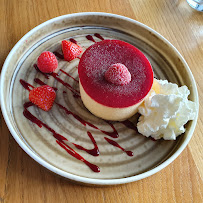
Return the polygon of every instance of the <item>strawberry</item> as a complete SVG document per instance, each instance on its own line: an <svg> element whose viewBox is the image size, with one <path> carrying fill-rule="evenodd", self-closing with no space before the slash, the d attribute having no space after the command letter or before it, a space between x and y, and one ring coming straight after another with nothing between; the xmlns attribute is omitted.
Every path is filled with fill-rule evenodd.
<svg viewBox="0 0 203 203"><path fill-rule="evenodd" d="M116 85L123 85L128 84L131 80L131 75L126 66L120 63L116 63L118 64L113 64L109 67L105 73L105 78L107 81Z"/></svg>
<svg viewBox="0 0 203 203"><path fill-rule="evenodd" d="M62 43L62 50L64 55L64 59L67 61L70 61L74 59L82 53L82 47L81 47L78 45L66 40L63 40Z"/></svg>
<svg viewBox="0 0 203 203"><path fill-rule="evenodd" d="M37 61L37 65L40 71L44 73L50 73L54 71L58 66L58 62L55 55L51 52L47 51L43 52L42 52L40 56L39 56Z"/></svg>
<svg viewBox="0 0 203 203"><path fill-rule="evenodd" d="M35 88L32 89L29 94L29 100L33 103L39 107L43 110L45 111L49 111L52 108L54 100L55 100L56 94L54 90L54 89L47 85L45 85Z"/></svg>

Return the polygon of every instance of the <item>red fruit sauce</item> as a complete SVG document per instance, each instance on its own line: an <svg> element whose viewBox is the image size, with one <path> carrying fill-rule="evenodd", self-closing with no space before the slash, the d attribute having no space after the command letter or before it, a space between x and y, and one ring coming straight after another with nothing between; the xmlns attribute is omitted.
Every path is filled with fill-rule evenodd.
<svg viewBox="0 0 203 203"><path fill-rule="evenodd" d="M128 151L126 150L122 147L116 142L115 141L110 139L106 137L103 138L110 144L121 149L123 151L129 156L133 156L133 152L132 151Z"/></svg>
<svg viewBox="0 0 203 203"><path fill-rule="evenodd" d="M64 56L63 55L56 51L52 53L54 54L54 55L60 59L64 59Z"/></svg>
<svg viewBox="0 0 203 203"><path fill-rule="evenodd" d="M68 40L71 41L73 43L77 44L77 41L75 39L71 38Z"/></svg>
<svg viewBox="0 0 203 203"><path fill-rule="evenodd" d="M58 144L63 148L71 155L77 159L85 163L92 171L96 172L100 172L100 168L97 166L91 163L86 160L74 150L67 144L67 142L70 143L66 138L56 132L49 126L43 122L41 121L32 114L29 112L28 108L34 105L33 103L29 102L28 102L24 104L24 108L23 115L32 122L36 124L41 128L43 126L49 131L51 132L56 140L57 144ZM71 144L76 145L77 148L85 151L94 156L100 155L99 154L98 148L96 142L90 132L87 132L89 137L90 137L94 145L94 149L90 150L86 149L81 146L80 146L73 143Z"/></svg>
<svg viewBox="0 0 203 203"><path fill-rule="evenodd" d="M96 42L92 36L91 35L87 35L86 38L91 41L94 42Z"/></svg>
<svg viewBox="0 0 203 203"><path fill-rule="evenodd" d="M102 40L104 40L104 39L100 34L96 33L95 32L94 36Z"/></svg>

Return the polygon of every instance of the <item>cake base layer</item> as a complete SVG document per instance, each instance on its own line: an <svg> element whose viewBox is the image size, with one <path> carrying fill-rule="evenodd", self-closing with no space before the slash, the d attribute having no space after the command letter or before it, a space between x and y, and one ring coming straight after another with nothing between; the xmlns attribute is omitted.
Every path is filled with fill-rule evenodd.
<svg viewBox="0 0 203 203"><path fill-rule="evenodd" d="M142 103L143 100L140 102L134 105L129 107L119 108L114 108L102 105L103 104L100 104L94 100L89 96L87 94L84 90L80 82L79 87L80 85L80 92L82 101L85 106L90 112L96 116L106 120L117 121L122 121L127 119L131 117L136 113L137 113L138 106Z"/></svg>

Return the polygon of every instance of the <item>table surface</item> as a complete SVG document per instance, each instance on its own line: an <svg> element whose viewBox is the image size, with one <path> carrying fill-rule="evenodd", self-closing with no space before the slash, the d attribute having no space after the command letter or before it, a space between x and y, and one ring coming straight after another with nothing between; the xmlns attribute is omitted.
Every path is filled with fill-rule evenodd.
<svg viewBox="0 0 203 203"><path fill-rule="evenodd" d="M0 202L199 202L203 202L203 186L202 182L203 170L203 121L201 117L203 114L203 85L202 81L203 77L203 13L194 10L188 6L186 0L156 0L152 1L148 0L79 0L74 1L62 0L58 1L52 0L47 1L35 0L23 0L19 1L15 0L0 0L0 28L1 32L0 37L0 66L1 68L9 52L18 40L31 29L45 21L54 17L66 14L80 12L107 12L126 16L145 24L157 31L172 43L180 52L186 60L196 80L199 93L200 109L198 122L193 136L189 144L180 156L171 164L161 171L154 175L145 179L135 182L123 185L103 187L91 187L74 184L65 179L55 175L41 166L32 159L20 148L11 135L1 114L0 121L0 196Z"/></svg>

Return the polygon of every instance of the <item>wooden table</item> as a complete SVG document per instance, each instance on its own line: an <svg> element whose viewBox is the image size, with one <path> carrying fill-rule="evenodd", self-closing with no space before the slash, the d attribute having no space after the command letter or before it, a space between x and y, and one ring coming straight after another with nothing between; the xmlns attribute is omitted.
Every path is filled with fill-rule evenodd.
<svg viewBox="0 0 203 203"><path fill-rule="evenodd" d="M10 50L21 37L34 27L51 18L70 13L96 11L113 13L123 15L129 17L147 25L157 31L172 43L180 52L186 60L190 67L196 80L199 92L200 108L198 123L193 136L188 146L178 158L171 164L163 170L152 176L140 181L123 185L108 187L93 187L82 186L71 183L65 179L52 174L33 160L20 148L11 135L1 114L0 137L0 202L89 202L190 202L198 203L203 202L203 186L202 182L203 170L203 121L201 117L203 114L203 49L203 13L197 12L188 6L185 0L96 0L77 0L73 1L63 0L58 1L52 0L47 1L35 0L23 0L19 1L15 0L0 0L0 28L1 32L0 37L0 66L2 67L4 61Z"/></svg>

